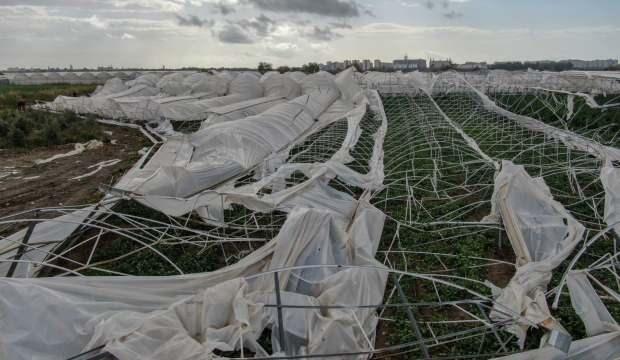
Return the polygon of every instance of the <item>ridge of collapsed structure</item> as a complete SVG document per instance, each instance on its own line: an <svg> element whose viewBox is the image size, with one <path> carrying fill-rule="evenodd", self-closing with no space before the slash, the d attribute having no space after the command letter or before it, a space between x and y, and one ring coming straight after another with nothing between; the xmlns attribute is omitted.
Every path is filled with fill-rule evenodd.
<svg viewBox="0 0 620 360"><path fill-rule="evenodd" d="M0 354L7 359L212 359L392 358L615 359L620 353L620 286L618 250L620 227L620 78L616 74L491 71L487 73L355 73L352 68L338 74L268 73L145 73L132 80L110 79L89 97L63 97L36 106L42 110L93 114L107 124L137 128L154 143L116 184L103 187L104 200L87 206L34 209L0 219Z"/></svg>

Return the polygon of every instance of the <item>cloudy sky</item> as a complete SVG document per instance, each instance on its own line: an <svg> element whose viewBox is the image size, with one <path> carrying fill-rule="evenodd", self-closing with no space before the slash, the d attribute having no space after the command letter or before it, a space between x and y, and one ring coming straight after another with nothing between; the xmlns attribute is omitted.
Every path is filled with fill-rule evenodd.
<svg viewBox="0 0 620 360"><path fill-rule="evenodd" d="M255 66L260 61L268 61L276 65L298 65L311 61L343 60L352 58L393 60L407 54L411 57L451 58L458 62L466 61L527 60L572 58L618 58L620 51L620 1L616 0L234 0L0 0L0 68L15 66L37 67L74 65L92 67L100 65L154 67L211 66Z"/></svg>

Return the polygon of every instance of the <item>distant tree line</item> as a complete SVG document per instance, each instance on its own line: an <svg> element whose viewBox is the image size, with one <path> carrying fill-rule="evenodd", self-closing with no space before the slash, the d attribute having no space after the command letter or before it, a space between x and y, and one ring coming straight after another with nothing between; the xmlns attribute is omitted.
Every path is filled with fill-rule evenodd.
<svg viewBox="0 0 620 360"><path fill-rule="evenodd" d="M297 67L281 66L277 68L277 72L284 73L292 71L301 71L307 74L315 73L320 71L320 67L318 63L311 62L300 66L302 67ZM274 71L273 65L269 63L265 62L260 62L257 67L257 71L264 74L270 71Z"/></svg>

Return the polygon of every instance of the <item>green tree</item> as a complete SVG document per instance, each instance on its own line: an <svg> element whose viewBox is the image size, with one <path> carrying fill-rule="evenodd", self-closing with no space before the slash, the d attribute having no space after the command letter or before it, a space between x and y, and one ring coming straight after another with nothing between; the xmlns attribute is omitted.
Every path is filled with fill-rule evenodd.
<svg viewBox="0 0 620 360"><path fill-rule="evenodd" d="M265 62L260 62L258 66L258 70L261 74L265 74L266 72L274 70L273 69L272 64Z"/></svg>
<svg viewBox="0 0 620 360"><path fill-rule="evenodd" d="M283 74L291 71L290 67L286 66L281 66L276 70L280 73Z"/></svg>
<svg viewBox="0 0 620 360"><path fill-rule="evenodd" d="M320 71L320 68L318 64L316 63L312 63L312 62L302 66L302 71L307 74L310 74L315 73Z"/></svg>

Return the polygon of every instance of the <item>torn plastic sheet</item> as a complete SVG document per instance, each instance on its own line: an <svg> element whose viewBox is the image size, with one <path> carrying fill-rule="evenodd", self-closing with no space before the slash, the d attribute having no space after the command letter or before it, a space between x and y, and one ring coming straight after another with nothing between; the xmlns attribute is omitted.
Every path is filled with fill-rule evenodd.
<svg viewBox="0 0 620 360"><path fill-rule="evenodd" d="M387 119L377 92L371 90L368 95L373 108L381 125L373 136L375 140L367 174L360 174L346 166L341 156L335 156L330 160L321 164L285 164L272 174L255 183L235 188L234 184L226 183L212 190L184 198L146 194L141 195L136 193L128 195L135 200L171 216L182 216L196 209L205 220L219 222L223 222L223 210L234 203L243 205L252 210L264 212L276 210L286 211L300 201L310 207L325 206L334 210L339 209L338 197L317 191L323 187L316 187L317 183L338 177L342 181L349 185L369 190L381 189L384 177L383 160L383 142L387 126ZM161 165L172 162L180 166L185 166L189 158L190 151L180 151L182 144L174 144L174 139L170 139L142 170L137 170L137 174L143 171L150 173ZM360 133L359 124L367 106L363 103L345 116L350 127L346 138L353 140L343 142L340 149L336 154L348 153L355 145ZM296 171L300 171L310 179L288 189L282 189L277 186ZM132 188L131 182L143 175L127 175L116 187L117 189ZM271 188L272 194L259 196L259 191L264 188Z"/></svg>
<svg viewBox="0 0 620 360"><path fill-rule="evenodd" d="M283 312L285 344L279 343L275 309L269 308L266 312L264 304L275 304L274 284L272 276L260 276L248 279L236 279L220 284L189 299L173 305L165 311L148 314L133 314L119 313L100 324L87 348L107 344L105 349L122 360L135 358L136 354L150 359L165 359L177 349L192 350L181 355L191 359L214 350L233 351L244 347L263 355L269 354L257 342L265 327L271 327L274 351L291 355L320 354L357 351L369 348L365 338L355 326L356 319L360 322L364 333L374 333L377 320L374 309L330 309L325 312L315 309L304 311L291 309ZM298 270L279 271L282 302L286 304L323 306L353 304L376 304L381 303L387 275L379 271L347 269L303 267ZM347 248L348 239L343 227L324 211L303 209L291 213L281 233L293 231L288 241L295 246L276 247L268 270L285 269L290 263L296 266L338 263L348 265L354 262L377 265L371 254L359 253L354 257ZM374 209L374 214L352 224L353 229L364 224L369 219L374 224L383 223L376 217L384 215ZM357 231L356 235L363 235L363 231ZM280 243L286 241L279 236ZM152 343L161 345L153 348ZM127 323L127 318L135 320Z"/></svg>
<svg viewBox="0 0 620 360"><path fill-rule="evenodd" d="M16 264L13 277L30 277L39 269L38 265L49 255L51 250L63 241L82 225L88 216L92 214L95 208L94 206L86 207L50 220L31 223L34 227L25 247L23 254L17 262L4 261L0 262L0 276L7 276L12 264ZM18 250L24 239L29 229L25 228L7 237L0 239L0 259L14 259L18 252Z"/></svg>
<svg viewBox="0 0 620 360"><path fill-rule="evenodd" d="M286 98L276 96L274 97L264 97L240 102L229 105L213 108L208 111L209 114L207 118L201 125L200 130L212 125L223 122L237 120L260 114L276 105L286 102Z"/></svg>
<svg viewBox="0 0 620 360"><path fill-rule="evenodd" d="M325 208L345 216L351 214L355 206L352 198L347 194L333 190L327 184L331 178L326 167L320 167L305 163L305 166L290 166L286 165L279 169L277 173L256 183L237 188L225 187L216 191L207 191L187 199L147 195L143 196L135 195L130 195L131 198L147 206L172 216L182 216L195 210L207 221L220 223L224 222L223 213L224 209L228 209L231 204L240 204L253 211L266 212L277 210L288 212L298 205L302 205L311 208ZM310 179L292 187L261 196L257 195L258 191L279 183L279 179L289 176L296 171L303 171Z"/></svg>
<svg viewBox="0 0 620 360"><path fill-rule="evenodd" d="M174 111L179 105L189 103L200 100L204 98L202 94L195 95L165 97L157 96L151 97L123 98L115 100L123 113L123 118L135 121L158 121L162 118L168 117L166 111ZM177 114L171 113L169 117L179 116Z"/></svg>
<svg viewBox="0 0 620 360"><path fill-rule="evenodd" d="M117 159L111 159L113 160L102 161L98 163L88 166L88 169L94 169L89 172L72 178L70 179L72 180L80 180L94 175L104 168L107 167L113 166L121 162L123 160Z"/></svg>
<svg viewBox="0 0 620 360"><path fill-rule="evenodd" d="M587 272L575 271L570 271L566 279L570 295L571 303L577 314L578 314L585 326L587 335L592 336L598 335L612 331L620 331L620 328L605 306L594 288L588 279Z"/></svg>
<svg viewBox="0 0 620 360"><path fill-rule="evenodd" d="M594 360L617 360L620 353L620 331L596 336L572 342L570 348L569 353L567 354L551 346L547 346L541 349L534 350L499 358L498 360Z"/></svg>
<svg viewBox="0 0 620 360"><path fill-rule="evenodd" d="M167 277L108 277L25 279L0 279L0 312L4 314L0 319L3 330L0 349L10 359L66 358L105 343L107 350L121 359L130 358L169 359L172 350L176 359L185 359L215 349L238 349L241 344L259 351L257 340L264 327L272 327L272 341L277 352L280 347L273 307L264 307L266 303L273 304L273 274L250 276L267 271L298 266L302 267L279 271L283 304L350 305L354 307L322 312L318 309L308 309L303 317L293 310L285 311L284 331L288 350L297 353L325 353L346 350L356 351L368 349L367 337L373 339L377 318L373 308L356 308L356 304L381 304L387 275L386 269L374 261L372 250L377 248L385 215L368 204L359 206L356 216L348 229L338 215L325 210L299 209L292 212L277 237L236 264L212 273ZM362 269L331 266L312 266L331 262L371 267ZM354 326L360 321L364 334Z"/></svg>
<svg viewBox="0 0 620 360"><path fill-rule="evenodd" d="M159 91L155 88L144 85L136 85L123 92L111 94L106 96L96 97L84 97L64 99L61 97L57 98L50 106L52 110L62 111L69 110L82 114L94 114L107 119L122 119L125 115L116 101L117 99L147 97L158 95ZM66 105L66 101L73 101L77 104L70 103Z"/></svg>
<svg viewBox="0 0 620 360"><path fill-rule="evenodd" d="M58 154L46 159L38 159L34 160L35 164L40 165L52 162L58 159L77 155L87 150L91 150L96 149L104 145L100 140L91 140L84 143L74 143L74 150L62 154Z"/></svg>
<svg viewBox="0 0 620 360"><path fill-rule="evenodd" d="M551 278L553 269L568 257L582 238L585 228L573 218L561 204L553 199L549 189L541 178L531 178L522 166L516 165L509 161L503 161L501 171L496 178L493 199L494 209L501 217L508 237L517 257L517 271L505 289L494 288L497 303L523 316L533 323L540 324L547 328L553 328L563 331L560 324L550 315L545 295L546 288ZM528 324L518 322L508 326L507 330L517 336L521 347L523 348ZM495 306L490 316L495 321L507 320L506 315L497 311Z"/></svg>
<svg viewBox="0 0 620 360"><path fill-rule="evenodd" d="M620 235L620 168L614 167L611 162L607 162L601 170L600 177L601 182L605 191L604 219L608 226L614 226L614 230L619 237Z"/></svg>
<svg viewBox="0 0 620 360"><path fill-rule="evenodd" d="M286 148L312 129L316 124L316 119L341 95L332 78L320 74L306 78L304 88L308 93L288 102L277 105L261 114L243 119L214 125L187 136L169 140L159 152L170 152L172 156L166 162L159 158L143 171L132 174L133 178L122 180L116 188L145 195L188 197L217 185L257 165L269 156Z"/></svg>

